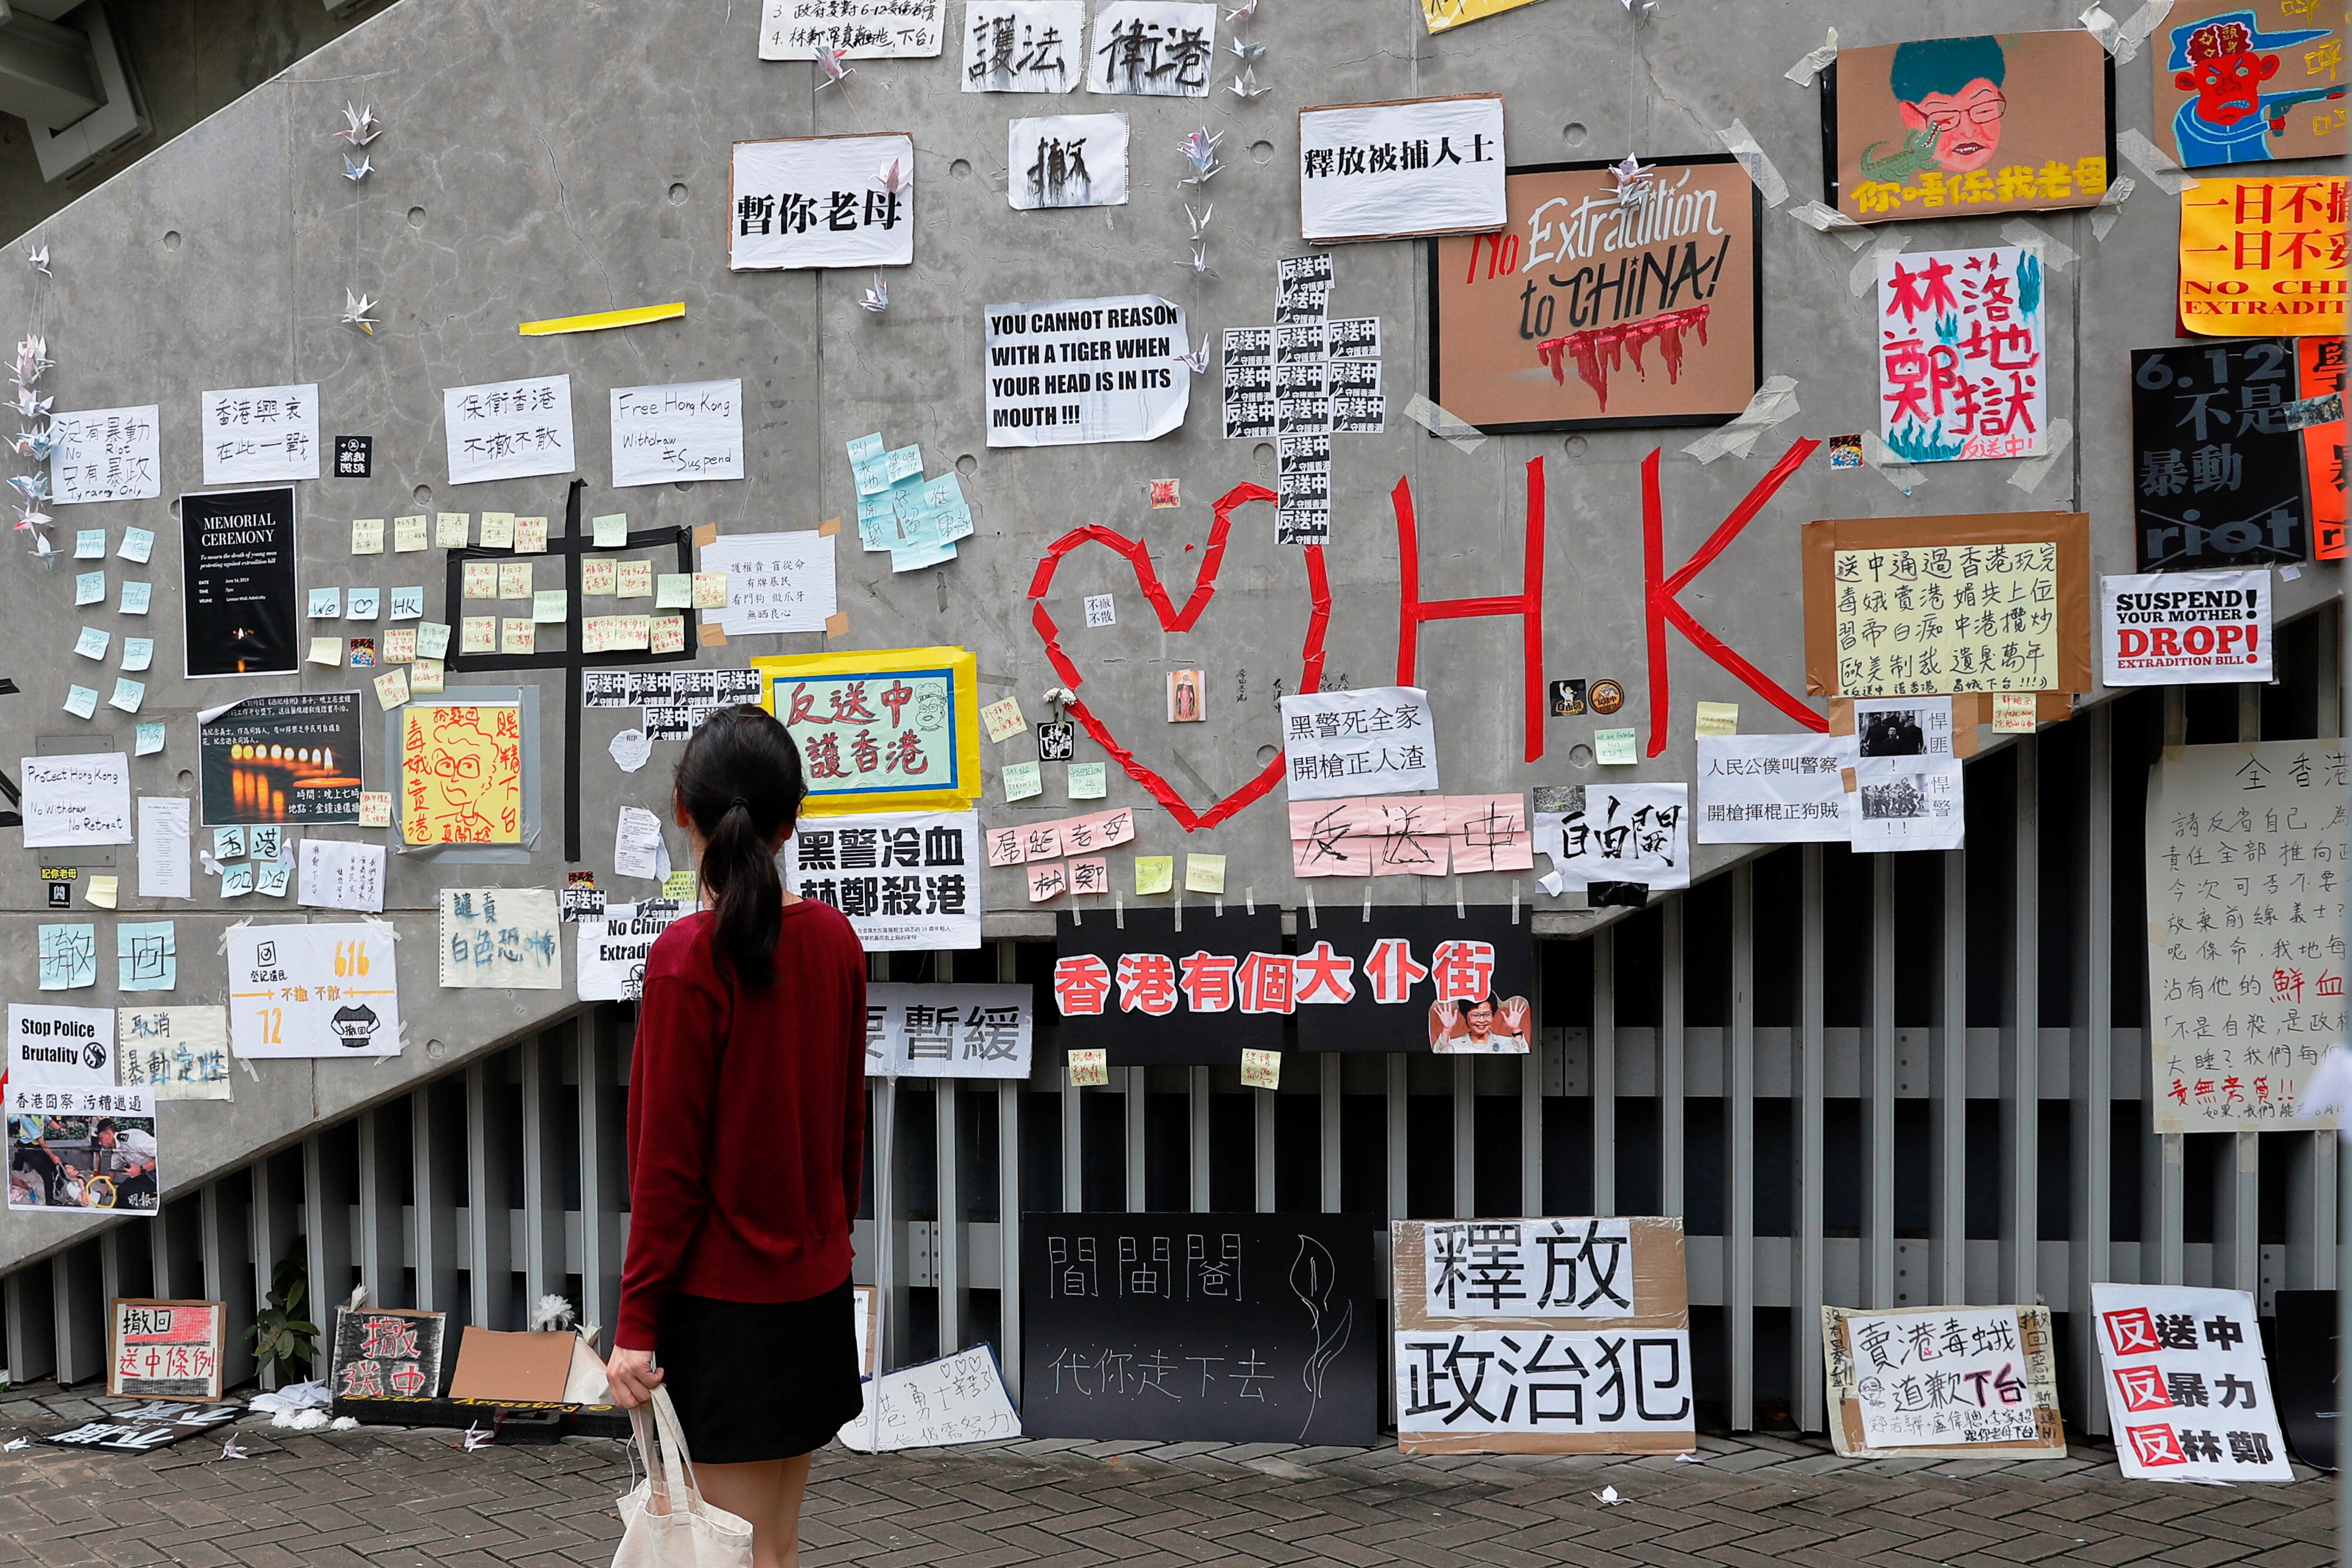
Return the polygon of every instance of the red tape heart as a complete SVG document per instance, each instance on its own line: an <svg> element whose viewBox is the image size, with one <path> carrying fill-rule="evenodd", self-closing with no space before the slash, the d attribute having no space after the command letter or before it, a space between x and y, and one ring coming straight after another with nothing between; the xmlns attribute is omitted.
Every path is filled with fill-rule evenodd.
<svg viewBox="0 0 2352 1568"><path fill-rule="evenodd" d="M1057 627L1042 602L1062 559L1087 541L1101 543L1127 559L1165 632L1189 632L1213 595L1234 511L1245 503L1276 501L1276 494L1253 483L1236 486L1213 505L1213 522L1192 591L1181 612L1174 608L1153 564L1148 544L1097 524L1079 528L1056 539L1040 560L1027 595L1033 600L1033 623L1062 683L1075 694L1084 680L1060 644ZM1198 814L1175 789L1114 737L1108 726L1079 699L1067 708L1091 737L1189 832L1215 826L1265 795L1285 772L1286 757L1279 752L1257 775ZM1331 602L1322 546L1307 545L1302 550L1310 595L1310 619L1303 646L1299 694L1318 691Z"/></svg>

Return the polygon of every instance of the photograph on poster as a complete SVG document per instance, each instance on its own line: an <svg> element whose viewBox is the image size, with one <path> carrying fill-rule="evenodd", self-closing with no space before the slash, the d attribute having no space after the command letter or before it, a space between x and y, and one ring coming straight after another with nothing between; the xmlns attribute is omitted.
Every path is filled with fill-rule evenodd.
<svg viewBox="0 0 2352 1568"><path fill-rule="evenodd" d="M323 691L248 698L197 715L198 778L202 821L205 825L296 824L306 826L358 823L362 792L361 693Z"/></svg>
<svg viewBox="0 0 2352 1568"><path fill-rule="evenodd" d="M153 1096L146 1090L17 1082L12 1078L6 1087L10 1210L107 1210L152 1219L159 1210L160 1178Z"/></svg>

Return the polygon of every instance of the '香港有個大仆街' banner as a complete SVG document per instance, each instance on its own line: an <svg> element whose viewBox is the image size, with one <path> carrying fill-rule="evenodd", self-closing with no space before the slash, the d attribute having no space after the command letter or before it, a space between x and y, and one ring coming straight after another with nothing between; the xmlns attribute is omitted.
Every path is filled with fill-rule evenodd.
<svg viewBox="0 0 2352 1568"><path fill-rule="evenodd" d="M986 401L990 447L1018 447L1151 440L1181 427L1188 410L1191 380L1184 310L1181 306L1153 295L997 304L987 308Z"/></svg>

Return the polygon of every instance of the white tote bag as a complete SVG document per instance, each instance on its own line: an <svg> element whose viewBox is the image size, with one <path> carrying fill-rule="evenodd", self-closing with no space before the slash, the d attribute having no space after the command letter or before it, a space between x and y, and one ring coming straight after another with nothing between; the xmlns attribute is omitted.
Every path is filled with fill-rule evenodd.
<svg viewBox="0 0 2352 1568"><path fill-rule="evenodd" d="M637 1446L646 1459L647 1478L617 1502L625 1531L614 1560L614 1568L751 1568L753 1530L750 1522L705 1502L693 1478L690 1457L667 1392L656 1387L650 1401L630 1410Z"/></svg>

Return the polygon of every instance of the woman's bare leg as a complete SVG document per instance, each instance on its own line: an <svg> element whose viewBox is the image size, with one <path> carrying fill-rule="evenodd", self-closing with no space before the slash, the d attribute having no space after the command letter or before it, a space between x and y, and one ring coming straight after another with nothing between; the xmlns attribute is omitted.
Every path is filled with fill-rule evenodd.
<svg viewBox="0 0 2352 1568"><path fill-rule="evenodd" d="M800 1485L804 1483L808 1460L804 1458L736 1464L697 1464L693 1473L707 1503L748 1521L753 1527L753 1568L793 1568L797 1562L797 1517ZM798 1466L798 1479L790 1486L791 1515L789 1521L780 1520L787 1488L787 1471Z"/></svg>

